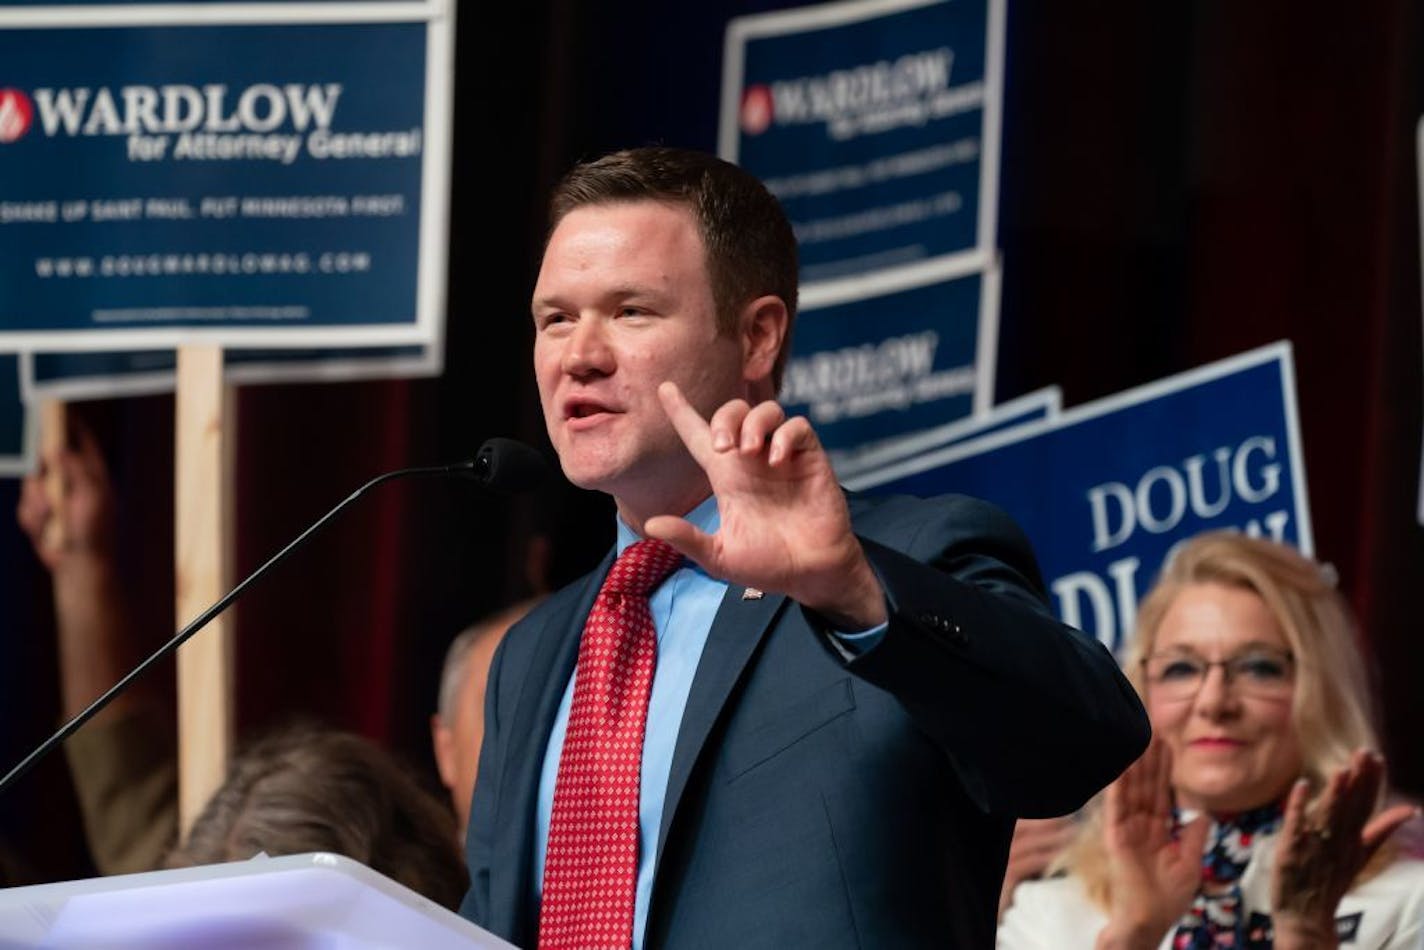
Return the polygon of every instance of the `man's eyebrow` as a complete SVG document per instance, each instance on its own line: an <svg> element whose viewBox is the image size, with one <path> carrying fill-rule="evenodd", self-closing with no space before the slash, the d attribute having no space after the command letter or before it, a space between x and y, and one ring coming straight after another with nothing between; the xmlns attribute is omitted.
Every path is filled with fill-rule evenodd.
<svg viewBox="0 0 1424 950"><path fill-rule="evenodd" d="M600 303L605 304L632 299L639 299L657 302L664 300L666 296L664 292L654 286L635 284L626 284L608 288L599 297ZM547 308L562 309L567 306L558 293L541 297L537 296L531 300L531 308L536 311Z"/></svg>
<svg viewBox="0 0 1424 950"><path fill-rule="evenodd" d="M625 300L631 298L661 300L664 296L663 292L656 288L648 285L629 284L610 288L605 295L606 300Z"/></svg>

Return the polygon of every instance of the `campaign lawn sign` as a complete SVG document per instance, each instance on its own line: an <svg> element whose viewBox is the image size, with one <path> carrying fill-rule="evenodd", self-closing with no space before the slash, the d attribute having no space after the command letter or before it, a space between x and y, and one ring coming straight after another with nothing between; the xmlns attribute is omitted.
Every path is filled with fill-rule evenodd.
<svg viewBox="0 0 1424 950"><path fill-rule="evenodd" d="M18 477L26 474L34 468L37 433L34 408L21 397L19 356L0 352L0 477Z"/></svg>
<svg viewBox="0 0 1424 950"><path fill-rule="evenodd" d="M999 293L995 236L1004 21L1004 0L858 0L735 18L727 25L718 152L761 178L788 213L798 242L801 266L800 308L784 396L791 410L809 415L829 449L853 452L987 410L992 403Z"/></svg>
<svg viewBox="0 0 1424 950"><path fill-rule="evenodd" d="M1137 604L1174 546L1202 531L1227 527L1289 543L1311 555L1313 545L1290 346L1284 341L1062 412L1057 416L890 463L845 480L849 489L921 495L960 492L989 500L1008 511L1024 529L1037 554L1053 607L1066 623L1092 634L1114 651L1120 651L1135 623Z"/></svg>
<svg viewBox="0 0 1424 950"><path fill-rule="evenodd" d="M25 6L0 8L0 176L7 184L0 206L0 349L118 351L207 343L246 348L429 345L440 338L444 312L453 4L318 3Z"/></svg>

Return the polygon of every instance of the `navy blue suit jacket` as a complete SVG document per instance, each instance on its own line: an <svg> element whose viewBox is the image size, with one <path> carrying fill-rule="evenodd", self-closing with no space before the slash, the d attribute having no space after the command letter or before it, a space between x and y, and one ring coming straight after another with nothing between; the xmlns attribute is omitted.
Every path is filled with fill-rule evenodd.
<svg viewBox="0 0 1424 950"><path fill-rule="evenodd" d="M999 890L1014 818L1064 814L1078 807L1141 753L1151 734L1141 704L1106 649L1046 614L1035 560L1020 531L1001 510L967 497L873 500L851 496L853 524L887 593L891 621L880 644L848 663L829 644L819 619L781 596L744 601L741 587L730 587L711 628L678 733L664 809L645 943L646 948L992 947ZM580 632L612 555L598 569L552 597L507 634L492 663L486 699L486 730L467 843L471 883L461 914L518 945L532 947L538 935L532 876L536 800L541 764L560 700L574 668Z"/></svg>

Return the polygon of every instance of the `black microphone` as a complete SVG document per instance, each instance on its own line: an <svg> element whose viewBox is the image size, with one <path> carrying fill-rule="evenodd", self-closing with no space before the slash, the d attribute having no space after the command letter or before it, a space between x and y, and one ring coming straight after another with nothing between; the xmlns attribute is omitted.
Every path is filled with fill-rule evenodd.
<svg viewBox="0 0 1424 950"><path fill-rule="evenodd" d="M473 463L469 477L489 489L505 493L521 492L537 488L548 479L549 465L543 454L524 443L512 439L497 437L488 440L482 445Z"/></svg>
<svg viewBox="0 0 1424 950"><path fill-rule="evenodd" d="M254 581L285 558L349 505L375 486L398 478L418 476L464 477L489 490L502 493L512 493L537 487L548 475L548 465L542 454L526 444L508 438L491 438L482 445L475 459L444 466L408 468L385 473L369 480L319 519L121 679L89 706L69 721L0 779L0 795L55 747L75 732L153 665L171 654L237 599Z"/></svg>

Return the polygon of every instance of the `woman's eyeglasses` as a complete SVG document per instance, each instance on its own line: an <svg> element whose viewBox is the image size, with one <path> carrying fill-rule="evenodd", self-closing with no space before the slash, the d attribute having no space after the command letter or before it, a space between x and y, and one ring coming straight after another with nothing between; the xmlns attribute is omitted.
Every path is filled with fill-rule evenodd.
<svg viewBox="0 0 1424 950"><path fill-rule="evenodd" d="M1196 696L1213 667L1221 667L1227 686L1235 689L1239 695L1278 700L1289 696L1294 682L1294 664L1291 652L1266 648L1253 648L1224 660L1210 661L1191 651L1173 651L1153 654L1143 661L1147 682L1154 697L1166 700L1187 700Z"/></svg>

